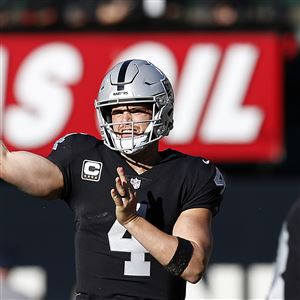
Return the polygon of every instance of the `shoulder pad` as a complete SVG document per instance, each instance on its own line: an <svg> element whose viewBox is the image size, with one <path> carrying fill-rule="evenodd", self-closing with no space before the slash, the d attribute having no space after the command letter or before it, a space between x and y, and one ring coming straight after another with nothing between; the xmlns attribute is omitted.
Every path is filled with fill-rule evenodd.
<svg viewBox="0 0 300 300"><path fill-rule="evenodd" d="M95 144L98 140L94 137L90 135L83 133L70 133L58 139L54 144L52 149L54 150L58 150L57 149L60 144L63 144L65 146L84 145L88 145Z"/></svg>

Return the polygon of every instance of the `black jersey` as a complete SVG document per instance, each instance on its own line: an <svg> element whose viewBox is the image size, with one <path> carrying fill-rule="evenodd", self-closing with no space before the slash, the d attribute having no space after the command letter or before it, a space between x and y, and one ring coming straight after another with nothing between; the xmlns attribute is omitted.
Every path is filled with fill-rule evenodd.
<svg viewBox="0 0 300 300"><path fill-rule="evenodd" d="M174 225L181 212L188 209L201 207L209 209L215 214L218 210L222 197L224 182L219 170L211 163L204 159L190 156L171 150L161 152L163 159L151 169L139 175L127 164L119 153L108 148L99 140L89 135L73 134L59 140L55 145L49 157L62 171L64 179L64 189L62 197L74 212L76 225L75 242L77 286L76 292L91 295L98 299L185 299L185 282L182 278L173 276L166 271L148 252L144 247L140 244L116 221L114 201L110 198L110 190L115 186L116 168L122 166L128 179L136 190L138 202L138 213L164 232L171 234Z"/></svg>
<svg viewBox="0 0 300 300"><path fill-rule="evenodd" d="M278 245L277 258L275 269L275 275L267 300L275 299L281 299L296 300L300 299L300 237L299 233L300 223L300 199L293 204L293 205L290 209L286 218L283 224Z"/></svg>

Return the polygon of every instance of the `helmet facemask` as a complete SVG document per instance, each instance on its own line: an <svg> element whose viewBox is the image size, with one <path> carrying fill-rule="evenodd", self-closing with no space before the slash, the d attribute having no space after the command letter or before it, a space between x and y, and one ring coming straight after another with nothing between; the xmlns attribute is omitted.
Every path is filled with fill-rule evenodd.
<svg viewBox="0 0 300 300"><path fill-rule="evenodd" d="M100 126L101 134L104 140L105 145L114 150L129 154L137 153L142 150L148 145L166 136L173 127L173 90L168 80L162 72L149 62L140 60L133 60L124 62L130 65L128 73L133 73L132 78L126 78L126 83L120 93L119 88L120 83L113 83L116 76L113 72L121 72L119 66L125 63L121 63L116 66L107 74L102 83L99 93L98 99L95 100L95 106ZM127 106L148 105L152 105L152 117L148 120L131 121L121 122L112 122L111 110L115 106ZM115 132L114 127L120 125L125 125L132 134L127 137L121 137ZM143 134L135 134L134 130L136 125L147 122L148 124Z"/></svg>

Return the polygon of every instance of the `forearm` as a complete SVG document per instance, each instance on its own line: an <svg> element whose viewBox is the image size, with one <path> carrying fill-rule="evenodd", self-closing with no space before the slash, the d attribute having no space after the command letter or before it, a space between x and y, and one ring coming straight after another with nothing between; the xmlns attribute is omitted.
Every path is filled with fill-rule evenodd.
<svg viewBox="0 0 300 300"><path fill-rule="evenodd" d="M210 210L203 208L190 209L182 212L175 223L172 234L165 233L157 228L145 219L136 214L137 201L135 192L130 184L126 180L124 170L121 166L117 168L118 177L116 177L116 188L111 189L111 194L116 206L116 215L117 219L135 239L139 241L161 265L166 266L171 273L177 276L181 274L181 277L192 283L198 282L201 278L205 270L210 254L212 245L211 222L212 214Z"/></svg>
<svg viewBox="0 0 300 300"><path fill-rule="evenodd" d="M137 216L137 217L125 225L124 226L130 234L134 236L149 252L158 262L164 266L167 265L173 256L176 250L178 242L176 237L165 233L161 231L156 227L142 217Z"/></svg>
<svg viewBox="0 0 300 300"><path fill-rule="evenodd" d="M9 183L15 186L21 190L33 196L48 198L55 198L59 193L61 186L62 178L59 177L60 172L56 166L44 157L29 152L21 151L15 152L8 152L1 157L1 169L0 178Z"/></svg>
<svg viewBox="0 0 300 300"><path fill-rule="evenodd" d="M149 252L163 267L167 266L173 257L178 247L178 241L177 237L163 232L150 223L145 219L141 217L137 217L124 226L130 234L132 234ZM193 247L193 254L189 263L181 275L182 278L192 283L195 283L199 281L204 273L210 252L210 246L206 249L201 245L198 244L191 240L191 243ZM187 239L183 234L181 237Z"/></svg>

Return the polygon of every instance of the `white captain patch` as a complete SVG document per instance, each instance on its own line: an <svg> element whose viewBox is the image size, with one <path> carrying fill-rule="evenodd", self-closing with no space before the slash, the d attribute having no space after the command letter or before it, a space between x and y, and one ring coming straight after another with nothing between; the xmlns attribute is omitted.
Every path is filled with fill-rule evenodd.
<svg viewBox="0 0 300 300"><path fill-rule="evenodd" d="M92 181L97 182L100 180L102 169L103 163L101 162L88 160L84 160L82 166L81 178L84 180Z"/></svg>

